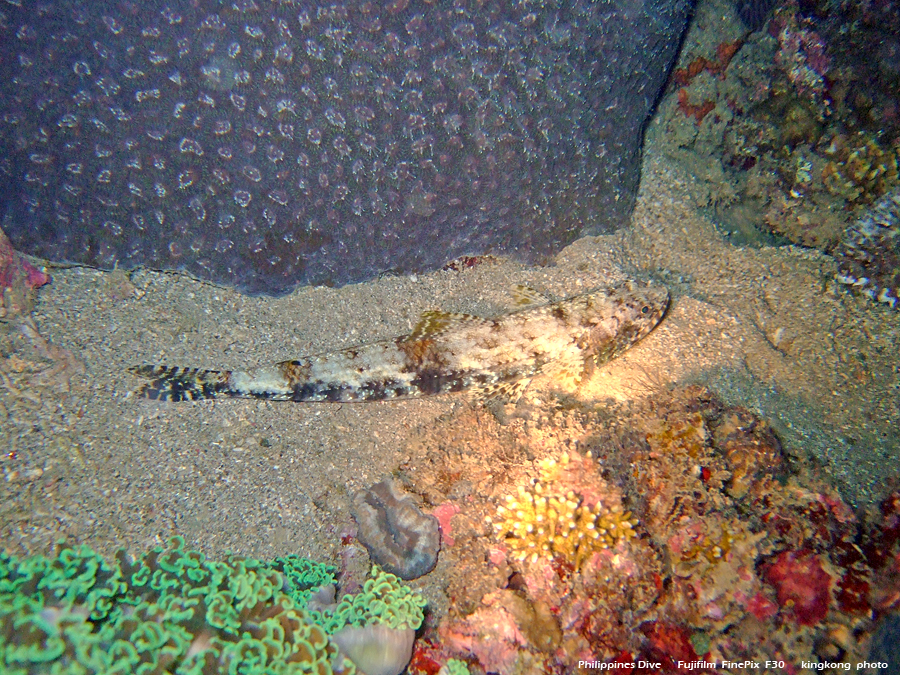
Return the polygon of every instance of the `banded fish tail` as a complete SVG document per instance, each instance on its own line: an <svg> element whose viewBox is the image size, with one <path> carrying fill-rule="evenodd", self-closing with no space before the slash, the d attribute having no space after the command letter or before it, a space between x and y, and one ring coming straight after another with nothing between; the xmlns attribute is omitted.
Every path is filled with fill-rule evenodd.
<svg viewBox="0 0 900 675"><path fill-rule="evenodd" d="M286 368L291 372L305 363L298 361L290 361L273 366L260 368L249 372L208 370L197 368L175 367L159 365L145 365L132 367L128 370L137 376L151 380L139 390L139 396L152 399L177 402L189 400L213 399L218 397L251 398L274 400L326 400L321 398L314 398L315 387L304 387L305 382L297 383L287 380Z"/></svg>
<svg viewBox="0 0 900 675"><path fill-rule="evenodd" d="M156 400L177 402L189 400L212 399L218 396L240 396L239 392L234 391L230 383L232 372L228 371L205 370L197 368L173 367L158 365L143 365L130 368L128 370L137 376L151 380L138 391L140 396Z"/></svg>

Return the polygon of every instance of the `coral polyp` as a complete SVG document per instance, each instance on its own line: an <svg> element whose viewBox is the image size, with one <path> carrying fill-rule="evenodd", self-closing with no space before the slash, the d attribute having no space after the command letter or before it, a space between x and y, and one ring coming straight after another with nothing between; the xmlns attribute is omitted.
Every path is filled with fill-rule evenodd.
<svg viewBox="0 0 900 675"><path fill-rule="evenodd" d="M900 144L895 143L892 147L866 132L859 132L848 138L840 134L836 134L824 152L829 158L822 171L822 181L828 192L852 202L868 203L881 196L896 185L900 174Z"/></svg>
<svg viewBox="0 0 900 675"><path fill-rule="evenodd" d="M497 523L489 519L496 535L509 548L510 558L534 563L542 558L561 560L579 570L596 551L615 547L621 541L636 536L634 528L639 522L622 505L618 495L609 490L597 472L596 463L590 454L585 457L564 453L559 461L548 459L539 463L540 476L528 486L519 486L517 495L506 495L505 504L497 507Z"/></svg>

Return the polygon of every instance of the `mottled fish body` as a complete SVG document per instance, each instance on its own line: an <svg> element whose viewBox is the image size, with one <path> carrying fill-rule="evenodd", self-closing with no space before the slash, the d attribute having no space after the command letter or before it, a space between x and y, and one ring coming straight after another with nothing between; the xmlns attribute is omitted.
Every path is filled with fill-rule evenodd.
<svg viewBox="0 0 900 675"><path fill-rule="evenodd" d="M882 197L849 228L835 253L839 268L837 280L855 288L872 299L900 310L900 189L895 189Z"/></svg>
<svg viewBox="0 0 900 675"><path fill-rule="evenodd" d="M551 374L576 382L593 367L608 362L648 334L660 322L669 304L668 292L662 287L632 282L551 303L530 289L520 289L520 304L528 304L523 309L493 318L433 311L425 313L410 335L288 361L250 371L220 371L149 365L134 367L131 372L151 380L142 390L142 395L153 399L179 401L228 397L247 397L273 400L350 402L409 398L453 392L468 392L472 397L517 399L536 374Z"/></svg>

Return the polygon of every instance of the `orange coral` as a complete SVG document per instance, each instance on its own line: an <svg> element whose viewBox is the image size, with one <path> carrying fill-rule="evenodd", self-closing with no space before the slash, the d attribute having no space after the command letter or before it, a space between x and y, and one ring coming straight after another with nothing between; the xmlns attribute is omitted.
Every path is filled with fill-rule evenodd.
<svg viewBox="0 0 900 675"><path fill-rule="evenodd" d="M690 84L693 79L705 70L715 75L723 76L731 60L743 44L743 40L739 39L733 41L720 43L716 48L716 60L711 60L701 56L696 58L683 68L675 69L673 76L676 83L683 86Z"/></svg>
<svg viewBox="0 0 900 675"><path fill-rule="evenodd" d="M687 89L680 88L677 95L679 108L687 117L695 117L699 124L707 114L712 111L715 106L714 102L710 100L705 101L701 104L693 104L689 102Z"/></svg>

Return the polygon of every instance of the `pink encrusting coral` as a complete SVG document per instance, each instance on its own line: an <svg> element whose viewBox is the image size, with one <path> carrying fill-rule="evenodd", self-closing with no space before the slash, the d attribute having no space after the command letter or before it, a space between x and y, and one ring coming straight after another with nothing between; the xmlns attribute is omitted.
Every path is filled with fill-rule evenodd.
<svg viewBox="0 0 900 675"><path fill-rule="evenodd" d="M453 516L460 512L460 508L455 504L449 502L445 502L434 509L432 514L438 521L440 526L441 540L442 546L453 546L455 542L452 536L452 525L451 523Z"/></svg>
<svg viewBox="0 0 900 675"><path fill-rule="evenodd" d="M50 276L36 267L14 249L5 234L0 229L0 319L7 319L30 312L33 302L33 291L50 282Z"/></svg>
<svg viewBox="0 0 900 675"><path fill-rule="evenodd" d="M784 71L793 85L801 93L822 99L827 89L826 76L829 70L830 61L823 38L816 32L806 27L801 27L794 12L785 11L779 13L773 23L773 29L777 30L778 50L775 61Z"/></svg>
<svg viewBox="0 0 900 675"><path fill-rule="evenodd" d="M49 282L51 278L46 273L38 269L14 249L5 234L0 229L0 288L11 288L17 284L21 284L29 288L37 288Z"/></svg>
<svg viewBox="0 0 900 675"><path fill-rule="evenodd" d="M813 625L821 621L826 617L831 601L831 593L832 579L823 568L821 560L815 554L790 551L784 551L778 555L774 561L766 567L765 577L776 588L779 605L793 615L798 623L805 625Z"/></svg>

